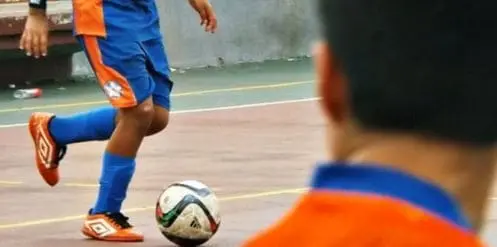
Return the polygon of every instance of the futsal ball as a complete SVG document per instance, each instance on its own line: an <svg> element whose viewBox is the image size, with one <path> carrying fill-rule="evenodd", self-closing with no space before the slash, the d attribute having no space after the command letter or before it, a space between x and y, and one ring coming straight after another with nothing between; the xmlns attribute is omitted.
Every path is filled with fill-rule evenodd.
<svg viewBox="0 0 497 247"><path fill-rule="evenodd" d="M217 197L209 187L199 181L191 180L171 184L160 195L156 204L156 219L160 232L170 241L180 246L187 247L198 246L208 241L217 231L220 225L219 203Z"/></svg>

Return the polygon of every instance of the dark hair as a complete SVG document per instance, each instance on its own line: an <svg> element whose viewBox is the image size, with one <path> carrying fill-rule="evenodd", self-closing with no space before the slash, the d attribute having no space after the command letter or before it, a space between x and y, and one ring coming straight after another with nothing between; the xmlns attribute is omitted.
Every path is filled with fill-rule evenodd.
<svg viewBox="0 0 497 247"><path fill-rule="evenodd" d="M406 131L455 141L487 146L496 144L497 138L497 2L490 0L318 0L323 34L348 81L349 97L353 115L364 128L388 131Z"/></svg>

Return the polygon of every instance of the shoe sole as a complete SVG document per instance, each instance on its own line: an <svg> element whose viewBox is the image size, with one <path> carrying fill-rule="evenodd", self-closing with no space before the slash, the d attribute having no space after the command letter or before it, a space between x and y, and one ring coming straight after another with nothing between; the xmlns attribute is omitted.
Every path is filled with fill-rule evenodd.
<svg viewBox="0 0 497 247"><path fill-rule="evenodd" d="M139 239L135 238L131 239L115 237L106 237L104 238L96 236L91 233L85 228L84 227L81 231L85 236L93 240L99 241L114 242L142 242L145 240L143 239Z"/></svg>

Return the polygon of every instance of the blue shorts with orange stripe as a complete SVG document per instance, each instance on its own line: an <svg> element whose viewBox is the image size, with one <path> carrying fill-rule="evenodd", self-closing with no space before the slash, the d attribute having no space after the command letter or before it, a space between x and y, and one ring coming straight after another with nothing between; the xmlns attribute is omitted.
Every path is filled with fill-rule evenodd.
<svg viewBox="0 0 497 247"><path fill-rule="evenodd" d="M74 20L75 35L81 44L103 90L114 107L119 108L124 108L136 106L151 96L154 103L167 109L170 109L170 93L172 89L169 66L159 27L159 17L156 5L154 0L107 0L101 1L73 0Z"/></svg>
<svg viewBox="0 0 497 247"><path fill-rule="evenodd" d="M172 82L169 76L169 68L167 59L161 39L154 39L146 41L131 41L115 40L110 37L105 38L94 36L81 35L77 37L84 49L88 59L95 73L101 87L113 106L117 108L124 108L136 106L151 96L155 104L168 109L170 108L170 93L172 89Z"/></svg>

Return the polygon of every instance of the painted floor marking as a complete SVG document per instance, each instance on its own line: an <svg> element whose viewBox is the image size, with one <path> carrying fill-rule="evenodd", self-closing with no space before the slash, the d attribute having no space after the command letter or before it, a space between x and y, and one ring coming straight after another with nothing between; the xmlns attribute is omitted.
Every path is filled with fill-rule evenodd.
<svg viewBox="0 0 497 247"><path fill-rule="evenodd" d="M294 188L292 189L275 190L269 191L229 196L219 198L219 201L224 202L253 199L265 197L277 196L281 195L290 194L299 194L306 191L308 188ZM82 214L76 215L61 217L43 219L39 220L25 221L16 223L4 224L0 224L0 229L10 229L26 227L43 225L52 224L84 219L87 215ZM148 211L154 210L156 206L147 206L145 207L139 207L131 208L123 210L124 213L132 213Z"/></svg>

